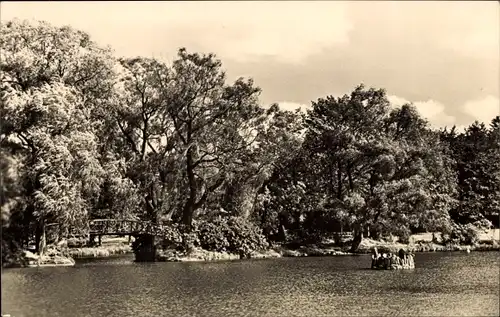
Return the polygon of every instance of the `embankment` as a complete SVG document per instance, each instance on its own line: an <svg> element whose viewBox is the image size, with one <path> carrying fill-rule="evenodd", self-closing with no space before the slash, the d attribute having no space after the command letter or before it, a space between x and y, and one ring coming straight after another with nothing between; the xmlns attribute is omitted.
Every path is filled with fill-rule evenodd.
<svg viewBox="0 0 500 317"><path fill-rule="evenodd" d="M103 237L101 246L87 247L87 241L82 239L71 239L59 242L57 248L65 255L74 258L103 258L115 255L134 253L127 237Z"/></svg>

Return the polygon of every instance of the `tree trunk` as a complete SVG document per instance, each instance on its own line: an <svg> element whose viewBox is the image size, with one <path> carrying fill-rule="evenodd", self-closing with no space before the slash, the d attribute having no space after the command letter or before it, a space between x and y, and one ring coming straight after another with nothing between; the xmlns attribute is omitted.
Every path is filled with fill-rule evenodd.
<svg viewBox="0 0 500 317"><path fill-rule="evenodd" d="M349 166L347 170L349 185L350 192L353 192L354 190L354 184L352 175L351 166Z"/></svg>
<svg viewBox="0 0 500 317"><path fill-rule="evenodd" d="M354 239L353 239L350 252L355 253L353 252L357 252L358 249L361 242L363 238L363 234L361 229L356 229L358 230L354 230Z"/></svg>
<svg viewBox="0 0 500 317"><path fill-rule="evenodd" d="M39 256L42 256L45 248L46 248L46 237L45 222L46 221L42 220L40 225L39 236L37 243L37 249Z"/></svg>
<svg viewBox="0 0 500 317"><path fill-rule="evenodd" d="M280 240L286 242L288 237L286 229L284 226L285 225L280 225L279 228L279 236Z"/></svg>
<svg viewBox="0 0 500 317"><path fill-rule="evenodd" d="M288 236L287 235L286 229L285 227L286 219L284 215L281 214L277 217L279 217L279 221L278 234L280 240L283 241L287 241Z"/></svg>
<svg viewBox="0 0 500 317"><path fill-rule="evenodd" d="M40 228L37 224L35 234L35 252L38 253L39 253L40 248L41 234Z"/></svg>
<svg viewBox="0 0 500 317"><path fill-rule="evenodd" d="M182 223L187 226L190 227L192 224L194 210L194 206L196 201L197 192L197 188L195 176L194 171L194 166L192 148L188 148L186 155L187 161L186 170L188 178L189 186L189 196L187 200L183 210Z"/></svg>
<svg viewBox="0 0 500 317"><path fill-rule="evenodd" d="M255 213L256 206L258 201L260 190L260 186L259 189L256 190L254 195L252 203L252 207L250 211L252 215L253 214Z"/></svg>
<svg viewBox="0 0 500 317"><path fill-rule="evenodd" d="M192 225L193 215L194 210L193 209L194 202L191 201L191 199L187 199L189 200L187 201L183 211L182 222L185 225L189 227Z"/></svg>
<svg viewBox="0 0 500 317"><path fill-rule="evenodd" d="M341 165L339 161L338 165L337 176L337 198L340 200L342 196L342 176Z"/></svg>
<svg viewBox="0 0 500 317"><path fill-rule="evenodd" d="M261 227L265 227L264 226L267 220L267 208L265 207L264 206L262 215L261 220Z"/></svg>
<svg viewBox="0 0 500 317"><path fill-rule="evenodd" d="M253 210L254 206L255 198L257 194L258 189L254 187L248 184L244 186L243 185L241 201L239 205L240 209L240 216L247 219L251 214Z"/></svg>

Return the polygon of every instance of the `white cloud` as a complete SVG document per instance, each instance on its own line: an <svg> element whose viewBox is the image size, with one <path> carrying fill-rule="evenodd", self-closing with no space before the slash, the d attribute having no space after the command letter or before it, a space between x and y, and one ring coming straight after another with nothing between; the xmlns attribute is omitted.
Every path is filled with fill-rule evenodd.
<svg viewBox="0 0 500 317"><path fill-rule="evenodd" d="M347 17L345 3L333 2L262 2L119 2L55 3L2 3L2 19L10 19L14 17L43 19L57 25L66 24L88 31L97 40L107 43L114 42L113 47L122 55L149 55L153 52L165 51L165 45L175 51L179 47L183 46L207 52L215 52L222 58L230 58L243 61L264 55L275 56L283 61L295 63L304 61L306 57L332 45L348 43L348 32L353 28ZM145 43L144 38L149 38L151 43Z"/></svg>
<svg viewBox="0 0 500 317"><path fill-rule="evenodd" d="M422 117L428 120L430 125L435 128L451 127L455 125L457 130L463 131L468 125L458 125L456 117L446 113L445 109L445 105L437 101L430 99L426 101L417 101L413 102L402 97L394 95L388 95L387 97L392 107L400 107L405 104L413 104ZM473 112L477 115L472 115L480 121L486 122L490 122L495 115L493 109L495 105L498 110L498 99L490 96L490 97L472 102L466 103L465 108L474 110L474 108L482 108L484 112ZM287 101L278 102L281 109L285 110L294 111L298 108L304 111L310 108L310 105ZM497 116L499 111L497 110Z"/></svg>
<svg viewBox="0 0 500 317"><path fill-rule="evenodd" d="M426 101L419 101L412 103L424 117L428 118L431 123L441 123L447 125L455 123L455 117L445 114L445 106L441 103L431 99Z"/></svg>
<svg viewBox="0 0 500 317"><path fill-rule="evenodd" d="M392 106L396 107L400 107L405 104L413 104L421 115L428 120L431 126L438 128L448 126L448 127L453 126L456 122L456 117L449 115L445 112L445 106L441 103L437 101L430 99L426 101L420 101L412 102L404 98L393 95L389 95L388 99Z"/></svg>
<svg viewBox="0 0 500 317"><path fill-rule="evenodd" d="M494 96L489 95L481 99L472 100L468 101L463 105L462 110L465 113L471 116L480 122L484 122L486 124L490 123L495 116L500 115L500 102L498 98Z"/></svg>
<svg viewBox="0 0 500 317"><path fill-rule="evenodd" d="M305 104L298 103L292 102L284 101L282 102L278 102L279 107L283 110L294 111L299 108L302 110L300 111L305 111L310 108L310 106Z"/></svg>
<svg viewBox="0 0 500 317"><path fill-rule="evenodd" d="M495 116L500 115L500 102L498 98L489 94L488 96L478 99L467 101L461 108L463 112L477 120L486 124L490 123ZM457 121L455 117L446 113L444 104L431 99L426 101L415 101L413 104L422 116L426 118L432 126L437 127L451 126L455 125ZM387 96L392 106L398 107L412 102L404 98L393 95ZM457 125L457 129L462 131L469 125Z"/></svg>
<svg viewBox="0 0 500 317"><path fill-rule="evenodd" d="M467 130L468 125L456 125L455 128L456 131L459 132L465 132L466 128Z"/></svg>
<svg viewBox="0 0 500 317"><path fill-rule="evenodd" d="M391 105L391 106L396 107L400 107L404 105L405 104L411 103L411 102L401 97L399 97L394 95L390 95L386 97L389 101Z"/></svg>

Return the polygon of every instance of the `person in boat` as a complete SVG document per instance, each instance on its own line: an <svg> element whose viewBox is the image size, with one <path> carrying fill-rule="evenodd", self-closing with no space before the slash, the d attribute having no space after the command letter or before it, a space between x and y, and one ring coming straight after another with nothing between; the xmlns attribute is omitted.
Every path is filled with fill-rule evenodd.
<svg viewBox="0 0 500 317"><path fill-rule="evenodd" d="M372 251L372 263L371 268L373 268L377 267L377 266L380 256L376 247L374 247Z"/></svg>
<svg viewBox="0 0 500 317"><path fill-rule="evenodd" d="M391 261L391 266L396 265L400 265L399 257L395 254L392 254Z"/></svg>
<svg viewBox="0 0 500 317"><path fill-rule="evenodd" d="M406 255L407 255L404 249L400 249L398 253L400 259L405 259Z"/></svg>
<svg viewBox="0 0 500 317"><path fill-rule="evenodd" d="M391 259L390 257L390 253L383 253L382 257L383 257L382 261L383 265L383 267L387 269L389 266L390 268L390 263Z"/></svg>

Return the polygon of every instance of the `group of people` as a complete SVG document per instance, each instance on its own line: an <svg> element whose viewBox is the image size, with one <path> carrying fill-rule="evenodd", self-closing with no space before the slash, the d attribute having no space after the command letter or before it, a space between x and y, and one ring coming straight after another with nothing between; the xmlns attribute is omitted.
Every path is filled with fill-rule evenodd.
<svg viewBox="0 0 500 317"><path fill-rule="evenodd" d="M392 252L384 253L380 254L375 246L373 250L372 258L372 262L371 269L410 269L414 268L414 258L413 254L409 253L402 249L399 250L398 254L390 253Z"/></svg>

